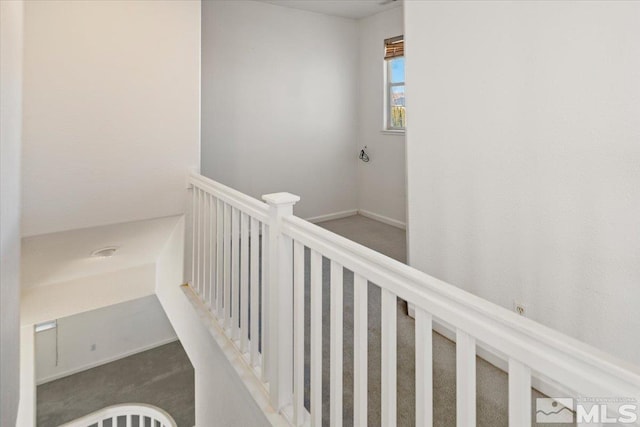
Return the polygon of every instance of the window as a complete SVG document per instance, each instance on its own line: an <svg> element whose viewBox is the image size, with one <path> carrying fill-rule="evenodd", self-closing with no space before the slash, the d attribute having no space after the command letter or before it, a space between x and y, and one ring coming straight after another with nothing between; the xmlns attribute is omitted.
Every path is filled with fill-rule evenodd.
<svg viewBox="0 0 640 427"><path fill-rule="evenodd" d="M401 131L405 129L406 122L405 109L405 69L404 44L403 35L385 40L385 54L384 58L385 62L385 114L386 130Z"/></svg>

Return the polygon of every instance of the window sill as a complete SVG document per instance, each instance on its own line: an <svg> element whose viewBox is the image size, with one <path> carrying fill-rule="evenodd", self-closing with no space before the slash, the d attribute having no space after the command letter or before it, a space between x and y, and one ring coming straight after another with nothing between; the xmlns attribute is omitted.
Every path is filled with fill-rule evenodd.
<svg viewBox="0 0 640 427"><path fill-rule="evenodd" d="M383 134L400 136L404 136L405 134L405 130L394 130L384 129L380 131Z"/></svg>

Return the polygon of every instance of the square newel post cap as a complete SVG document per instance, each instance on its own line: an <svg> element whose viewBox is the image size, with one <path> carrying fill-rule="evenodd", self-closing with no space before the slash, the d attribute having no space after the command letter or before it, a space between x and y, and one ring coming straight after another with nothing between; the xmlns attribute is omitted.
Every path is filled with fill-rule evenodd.
<svg viewBox="0 0 640 427"><path fill-rule="evenodd" d="M273 193L261 196L265 202L271 206L291 206L300 200L299 196L290 193L284 192L278 193Z"/></svg>

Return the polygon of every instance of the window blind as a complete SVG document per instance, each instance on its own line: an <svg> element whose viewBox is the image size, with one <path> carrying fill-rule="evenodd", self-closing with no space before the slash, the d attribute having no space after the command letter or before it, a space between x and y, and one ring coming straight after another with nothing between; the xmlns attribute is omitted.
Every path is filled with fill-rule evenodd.
<svg viewBox="0 0 640 427"><path fill-rule="evenodd" d="M403 35L387 39L384 41L385 47L385 54L384 59L386 60L398 57L404 56L404 40Z"/></svg>

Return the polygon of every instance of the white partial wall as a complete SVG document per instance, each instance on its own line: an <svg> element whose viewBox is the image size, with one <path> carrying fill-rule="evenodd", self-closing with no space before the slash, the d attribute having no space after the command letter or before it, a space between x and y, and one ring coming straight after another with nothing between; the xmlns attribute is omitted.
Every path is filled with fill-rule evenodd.
<svg viewBox="0 0 640 427"><path fill-rule="evenodd" d="M403 34L403 21L402 6L359 20L359 33L358 108L359 113L357 153L365 145L371 162L365 163L358 160L358 207L361 213L397 226L404 226L406 222L406 194L405 141L404 134L384 132L384 93L385 89L383 56L385 39Z"/></svg>
<svg viewBox="0 0 640 427"><path fill-rule="evenodd" d="M202 6L202 171L204 175L255 197L269 193L285 191L299 195L302 199L295 207L296 215L307 218L348 211L354 214L357 209L357 152L355 146L359 103L357 99L358 26L356 21L252 1L205 1Z"/></svg>
<svg viewBox="0 0 640 427"><path fill-rule="evenodd" d="M60 261L42 281L45 285L23 290L22 390L19 426L34 426L35 386L33 323L55 319L154 294L155 259L145 263L131 255L130 249L140 249L136 227L127 240L115 235L96 235L90 227L171 216L185 212L186 171L199 165L200 101L200 1L47 1L33 0L25 3L24 53L23 196L22 236L32 236L84 228L88 239L68 253L74 256L61 261L54 245L44 251ZM116 269L106 271L90 268L95 274L89 278L87 267L100 261L89 256L90 252L102 246L106 240L120 248L115 257L128 258ZM125 349L114 344L113 351L124 355ZM55 282L63 270L67 276L64 282ZM147 310L144 315L154 318L159 311ZM95 363L114 355L96 355ZM130 342L130 352L141 348L137 343ZM141 249L153 253L158 247L150 246ZM73 361L77 365L88 363L88 355L86 359ZM165 339L157 336L156 344Z"/></svg>
<svg viewBox="0 0 640 427"><path fill-rule="evenodd" d="M21 197L20 184L22 109L22 67L23 1L0 1L0 256L1 260L0 273L0 426L15 426L19 400L19 365L20 331L19 327L20 287L20 231Z"/></svg>
<svg viewBox="0 0 640 427"><path fill-rule="evenodd" d="M62 1L32 0L25 3L23 201L23 235L29 236L58 231L172 215L182 213L185 205L185 171L199 164L200 1Z"/></svg>
<svg viewBox="0 0 640 427"><path fill-rule="evenodd" d="M58 319L56 329L36 333L35 338L36 370L36 380L38 384L49 381L84 370L177 340L174 331L156 297L154 295Z"/></svg>
<svg viewBox="0 0 640 427"><path fill-rule="evenodd" d="M265 426L270 425L262 410L256 404L239 375L235 371L220 347L214 340L180 287L184 278L185 223L183 218L176 226L170 238L162 250L156 265L156 275L157 279L156 292L159 300L180 339L183 346L195 370L195 396L196 426Z"/></svg>
<svg viewBox="0 0 640 427"><path fill-rule="evenodd" d="M638 342L640 287L640 185L640 2L437 2L406 1L405 6L405 31L407 52L408 170L410 265L510 309L514 300L524 304L527 316L634 363L640 365L640 346Z"/></svg>

